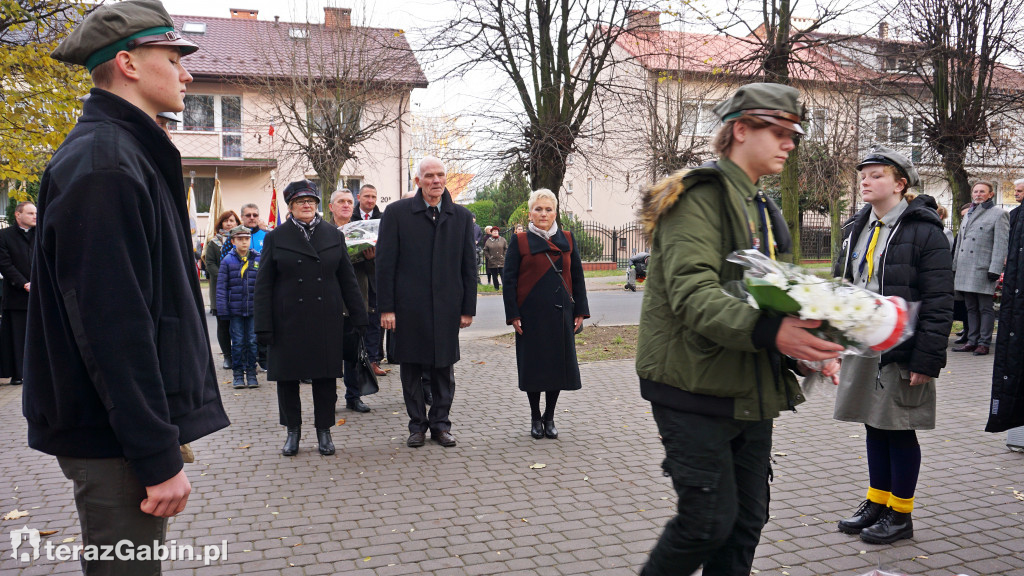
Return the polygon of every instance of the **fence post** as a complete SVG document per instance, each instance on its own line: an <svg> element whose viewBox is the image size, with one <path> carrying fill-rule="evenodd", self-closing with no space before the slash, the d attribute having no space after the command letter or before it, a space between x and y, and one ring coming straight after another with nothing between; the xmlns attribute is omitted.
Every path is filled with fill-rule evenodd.
<svg viewBox="0 0 1024 576"><path fill-rule="evenodd" d="M612 229L612 233L611 260L618 266L617 248L618 246L618 229L613 227Z"/></svg>

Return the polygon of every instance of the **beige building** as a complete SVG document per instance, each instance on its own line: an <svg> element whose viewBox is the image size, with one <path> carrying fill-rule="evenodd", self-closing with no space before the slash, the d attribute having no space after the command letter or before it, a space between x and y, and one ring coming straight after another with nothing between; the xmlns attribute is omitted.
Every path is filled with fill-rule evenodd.
<svg viewBox="0 0 1024 576"><path fill-rule="evenodd" d="M367 182L377 187L381 206L400 198L409 181L408 101L413 88L425 88L428 83L402 31L352 26L350 8L326 8L324 25L258 20L256 11L232 9L230 17L220 18L174 15L175 27L201 48L183 61L194 79L187 92L182 124L173 126L172 137L181 152L186 190L191 183L195 191L200 233L205 230L215 179L220 179L223 208L237 210L245 203L257 203L264 218L269 214L273 186L278 190L279 214L287 214L281 193L289 182L303 178L318 179L312 165L296 144L308 136L281 111L296 106L292 113L312 118L329 110L342 115L342 124L350 121L373 134L352 148L357 158L343 165L338 186L356 190ZM292 98L303 90L322 92L311 105L305 97ZM339 99L365 103L353 114L355 105L329 106ZM323 49L332 42L342 45L341 49Z"/></svg>

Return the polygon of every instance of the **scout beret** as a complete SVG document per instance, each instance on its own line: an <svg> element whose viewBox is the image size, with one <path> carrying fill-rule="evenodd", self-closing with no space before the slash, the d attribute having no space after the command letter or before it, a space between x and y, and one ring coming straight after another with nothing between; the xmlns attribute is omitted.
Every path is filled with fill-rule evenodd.
<svg viewBox="0 0 1024 576"><path fill-rule="evenodd" d="M718 104L713 110L724 123L743 116L753 116L801 134L805 133L800 124L804 114L804 107L799 101L799 91L791 86L774 83L753 83L742 86L728 99Z"/></svg>
<svg viewBox="0 0 1024 576"><path fill-rule="evenodd" d="M857 164L856 169L860 170L865 166L873 164L889 165L895 167L908 181L907 188L911 188L920 184L920 179L917 171L910 159L896 151L882 146L875 146L861 162Z"/></svg>
<svg viewBox="0 0 1024 576"><path fill-rule="evenodd" d="M133 49L140 46L172 46L180 48L182 55L188 55L198 50L198 46L180 35L173 27L173 21L159 0L126 0L121 2L104 4L92 11L52 53L50 57L63 62L84 66L91 72L96 66L112 59L120 51Z"/></svg>
<svg viewBox="0 0 1024 576"><path fill-rule="evenodd" d="M291 204L291 202L299 197L306 196L316 198L318 205L320 201L320 196L318 188L315 183L307 179L293 182L286 187L283 194L286 204Z"/></svg>
<svg viewBox="0 0 1024 576"><path fill-rule="evenodd" d="M243 225L240 225L233 228L229 231L230 238L234 239L234 238L242 236L251 237L251 230L247 227Z"/></svg>

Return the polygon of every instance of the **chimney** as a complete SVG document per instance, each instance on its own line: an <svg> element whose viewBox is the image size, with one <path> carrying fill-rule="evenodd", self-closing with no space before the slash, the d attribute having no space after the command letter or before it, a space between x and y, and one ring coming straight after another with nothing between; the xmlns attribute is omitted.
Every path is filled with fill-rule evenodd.
<svg viewBox="0 0 1024 576"><path fill-rule="evenodd" d="M885 21L879 22L878 33L878 37L883 40L888 40L889 36L889 24Z"/></svg>
<svg viewBox="0 0 1024 576"><path fill-rule="evenodd" d="M324 21L325 26L329 28L342 28L344 29L351 28L351 8L346 8L324 7L325 20Z"/></svg>
<svg viewBox="0 0 1024 576"><path fill-rule="evenodd" d="M660 31L660 11L634 10L627 10L627 29L632 31L636 30L647 31Z"/></svg>
<svg viewBox="0 0 1024 576"><path fill-rule="evenodd" d="M258 10L242 9L230 9L232 19L242 19L257 20Z"/></svg>
<svg viewBox="0 0 1024 576"><path fill-rule="evenodd" d="M279 15L275 15L274 18L274 24L277 25L279 24L279 20L280 16Z"/></svg>

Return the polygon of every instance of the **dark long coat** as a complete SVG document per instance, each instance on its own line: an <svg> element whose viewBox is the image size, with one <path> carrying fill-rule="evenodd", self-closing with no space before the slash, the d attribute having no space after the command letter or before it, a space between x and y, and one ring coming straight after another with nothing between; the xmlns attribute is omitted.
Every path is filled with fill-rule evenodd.
<svg viewBox="0 0 1024 576"><path fill-rule="evenodd" d="M324 221L316 227L309 242L302 231L291 219L265 236L255 288L255 330L257 334L271 334L272 340L268 347L268 379L278 381L342 377L343 361L344 307L350 312L349 321L357 326L367 326L367 314L341 231Z"/></svg>
<svg viewBox="0 0 1024 576"><path fill-rule="evenodd" d="M575 346L574 321L576 316L590 317L579 247L573 238L572 248L565 234L560 231L551 239L556 251L546 240L535 234L526 232L514 235L508 249L503 275L504 287L503 295L507 325L517 318L521 319L522 335L516 335L517 360L520 390L531 392L581 389L581 382ZM568 269L568 279L556 272L551 261L562 270ZM520 248L520 238L525 238L529 251L524 254ZM564 288L567 283L573 292L571 298Z"/></svg>
<svg viewBox="0 0 1024 576"><path fill-rule="evenodd" d="M0 231L0 273L3 277L3 287L2 310L27 310L28 306L29 294L24 288L24 284L29 283L29 277L31 269L32 250L35 234L35 227L25 231L13 222L9 227Z"/></svg>
<svg viewBox="0 0 1024 576"><path fill-rule="evenodd" d="M464 207L454 204L447 190L443 194L437 223L431 221L421 189L414 197L393 202L384 212L380 225L376 261L378 312L396 314L396 325L393 334L396 360L401 363L411 363L442 367L453 365L460 357L458 338L461 315L475 316L476 311L477 285L472 214Z"/></svg>
<svg viewBox="0 0 1024 576"><path fill-rule="evenodd" d="M1024 295L1018 291L1024 286L1024 220L1016 217L1010 232L1001 302L998 314L999 326L999 345L995 347L995 354L992 381L992 396L986 432L999 432L1024 425L1024 352Z"/></svg>

